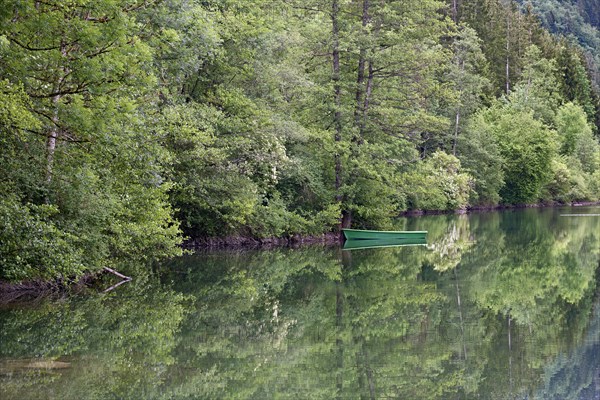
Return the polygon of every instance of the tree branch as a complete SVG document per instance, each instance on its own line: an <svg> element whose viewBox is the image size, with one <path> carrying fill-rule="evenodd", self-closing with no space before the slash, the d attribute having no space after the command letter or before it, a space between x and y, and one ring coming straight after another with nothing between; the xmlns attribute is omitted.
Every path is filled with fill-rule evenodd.
<svg viewBox="0 0 600 400"><path fill-rule="evenodd" d="M45 51L56 50L60 49L60 45L59 45L52 47L48 47L40 48L32 47L28 44L26 44L22 43L13 37L11 37L13 36L9 37L9 40L17 45L22 48L31 51Z"/></svg>

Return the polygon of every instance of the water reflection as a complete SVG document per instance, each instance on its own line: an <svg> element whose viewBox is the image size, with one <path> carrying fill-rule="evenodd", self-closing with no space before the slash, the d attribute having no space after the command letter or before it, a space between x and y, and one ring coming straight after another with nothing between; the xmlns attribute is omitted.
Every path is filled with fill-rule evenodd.
<svg viewBox="0 0 600 400"><path fill-rule="evenodd" d="M564 210L526 210L465 216L437 216L399 221L400 229L428 230L428 245L345 251L320 247L254 252L200 254L179 259L163 267L157 276L139 278L110 294L0 312L0 394L2 398L75 399L304 398L308 399L359 398L445 399L566 398L584 399L597 397L600 319L596 301L599 255L600 218L566 218Z"/></svg>
<svg viewBox="0 0 600 400"><path fill-rule="evenodd" d="M0 394L2 399L81 399L144 398L143 393L153 393L168 369L176 360L173 353L179 340L177 336L186 311L186 296L164 289L158 291L153 283L140 280L125 293L105 295L56 303L47 303L36 307L12 310L1 314L0 328Z"/></svg>
<svg viewBox="0 0 600 400"><path fill-rule="evenodd" d="M417 246L427 244L426 238L409 238L405 239L382 239L360 240L346 240L343 244L343 249L346 250L369 249L389 247Z"/></svg>
<svg viewBox="0 0 600 400"><path fill-rule="evenodd" d="M538 398L562 400L567 399L592 400L598 398L600 383L600 344L599 340L600 326L600 305L597 301L594 307L594 315L589 327L582 340L573 348L565 349L559 352L545 368L543 385L537 394Z"/></svg>

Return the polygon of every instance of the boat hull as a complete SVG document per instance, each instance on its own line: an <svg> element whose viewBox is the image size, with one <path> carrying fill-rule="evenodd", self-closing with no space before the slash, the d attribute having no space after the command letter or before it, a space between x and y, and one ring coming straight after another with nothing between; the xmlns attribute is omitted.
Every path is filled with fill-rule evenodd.
<svg viewBox="0 0 600 400"><path fill-rule="evenodd" d="M369 230L347 229L342 229L346 240L387 240L410 239L425 239L427 231L383 231Z"/></svg>

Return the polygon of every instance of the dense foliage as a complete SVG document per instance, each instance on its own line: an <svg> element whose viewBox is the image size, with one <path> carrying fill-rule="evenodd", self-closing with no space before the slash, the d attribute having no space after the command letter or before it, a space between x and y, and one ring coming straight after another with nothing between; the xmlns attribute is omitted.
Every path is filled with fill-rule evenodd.
<svg viewBox="0 0 600 400"><path fill-rule="evenodd" d="M51 2L4 0L0 1L0 280L73 276L127 260L151 260L176 254L181 232L190 236L247 236L260 237L320 234L342 226L385 228L401 210L449 210L517 203L592 201L600 200L600 148L598 144L599 87L593 51L598 33L598 16L586 0L577 3L584 17L572 20L579 44L549 34L534 13L540 10L542 22L549 24L540 2L479 1L263 0L127 0L74 0Z"/></svg>
<svg viewBox="0 0 600 400"><path fill-rule="evenodd" d="M2 110L0 116L2 174L0 178L1 205L0 210L0 278L14 280L37 278L69 277L89 270L94 271L127 259L148 260L175 254L179 235L168 201L167 192L172 185L163 176L169 155L154 132L146 128L154 123L156 110L153 90L149 90L154 84L152 48L139 37L142 33L134 11L139 5L113 1L91 2L70 1L53 3L9 1L1 5L0 58Z"/></svg>

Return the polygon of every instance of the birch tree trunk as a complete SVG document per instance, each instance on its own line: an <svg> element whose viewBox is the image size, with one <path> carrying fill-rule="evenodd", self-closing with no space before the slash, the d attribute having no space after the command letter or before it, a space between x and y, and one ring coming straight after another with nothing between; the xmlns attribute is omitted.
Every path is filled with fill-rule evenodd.
<svg viewBox="0 0 600 400"><path fill-rule="evenodd" d="M62 96L61 94L61 90L64 80L68 73L68 69L64 66L58 68L58 70L63 70L56 80L52 93L57 93L52 97L51 101L53 108L51 121L52 125L49 130L46 142L46 182L48 185L52 181L54 165L54 158L58 139L60 134L59 119L59 104ZM62 58L66 58L66 43L61 40L60 49Z"/></svg>

